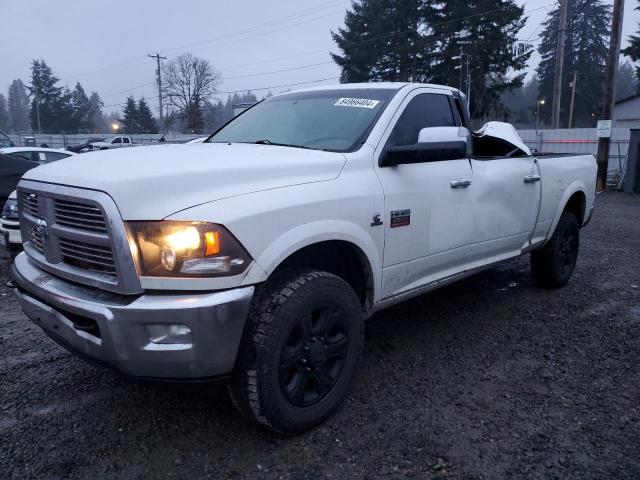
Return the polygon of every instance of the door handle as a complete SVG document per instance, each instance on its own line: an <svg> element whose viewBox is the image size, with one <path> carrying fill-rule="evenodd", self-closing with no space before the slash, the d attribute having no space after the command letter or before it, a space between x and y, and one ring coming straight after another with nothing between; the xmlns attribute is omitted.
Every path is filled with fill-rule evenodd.
<svg viewBox="0 0 640 480"><path fill-rule="evenodd" d="M535 175L528 175L523 178L523 181L526 183L532 183L540 181L541 179L540 175L539 175L533 174Z"/></svg>
<svg viewBox="0 0 640 480"><path fill-rule="evenodd" d="M451 180L450 183L450 187L453 189L467 188L470 184L471 186L472 181L468 179L459 179L455 180Z"/></svg>

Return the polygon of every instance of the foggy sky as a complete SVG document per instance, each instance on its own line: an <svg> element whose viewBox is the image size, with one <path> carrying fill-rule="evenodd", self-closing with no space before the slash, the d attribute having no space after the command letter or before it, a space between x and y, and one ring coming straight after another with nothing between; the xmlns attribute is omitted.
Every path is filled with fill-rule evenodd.
<svg viewBox="0 0 640 480"><path fill-rule="evenodd" d="M259 88L272 86L273 94L286 89L275 86L339 76L339 68L330 60L329 51L337 51L329 33L343 25L344 14L351 0L313 0L305 1L283 0L208 0L112 0L105 2L90 0L0 0L0 38L3 53L0 62L0 92L4 93L12 80L19 77L28 84L30 60L42 57L64 84L72 88L78 80L87 92L98 91L105 104L105 112L118 111L128 95L145 96L157 113L157 92L155 88L155 62L145 55L157 52L170 58L188 51L208 59L222 76L218 91L252 90L259 98L268 92ZM555 2L551 0L515 0L531 12L526 26L518 36L522 39L536 38L542 30L540 24ZM636 0L627 0L624 17L623 41L637 30L640 12L634 10ZM533 68L540 59L535 54L530 63ZM313 85L337 83L336 78Z"/></svg>

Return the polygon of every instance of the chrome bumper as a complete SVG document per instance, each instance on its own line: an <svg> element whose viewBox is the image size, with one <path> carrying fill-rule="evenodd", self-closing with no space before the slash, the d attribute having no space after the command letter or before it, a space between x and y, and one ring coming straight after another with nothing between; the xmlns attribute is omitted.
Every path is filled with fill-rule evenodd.
<svg viewBox="0 0 640 480"><path fill-rule="evenodd" d="M130 376L172 380L193 380L210 378L230 373L233 368L254 289L253 286L218 292L206 293L122 295L82 286L58 278L34 266L23 252L16 257L11 271L17 287L15 291L24 312L51 337L76 354L87 359L116 369ZM187 340L180 343L153 343L149 328L166 328L171 324L189 328L190 334Z"/></svg>
<svg viewBox="0 0 640 480"><path fill-rule="evenodd" d="M22 244L21 233L19 227L19 222L11 220L2 219L0 222L0 233L4 238L5 242L8 244Z"/></svg>

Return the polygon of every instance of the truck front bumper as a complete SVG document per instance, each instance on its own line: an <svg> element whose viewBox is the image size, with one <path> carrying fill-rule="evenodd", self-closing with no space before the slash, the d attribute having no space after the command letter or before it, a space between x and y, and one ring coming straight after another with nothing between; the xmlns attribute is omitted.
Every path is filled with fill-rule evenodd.
<svg viewBox="0 0 640 480"><path fill-rule="evenodd" d="M169 380L202 380L225 375L232 372L254 289L252 286L210 293L149 293L138 296L125 296L77 285L50 275L32 264L23 252L16 257L11 271L17 287L16 294L25 313L52 338L71 351L88 360L114 368L129 376Z"/></svg>
<svg viewBox="0 0 640 480"><path fill-rule="evenodd" d="M0 234L2 235L7 246L17 244L22 245L21 233L19 227L19 222L17 221L2 219L0 222Z"/></svg>

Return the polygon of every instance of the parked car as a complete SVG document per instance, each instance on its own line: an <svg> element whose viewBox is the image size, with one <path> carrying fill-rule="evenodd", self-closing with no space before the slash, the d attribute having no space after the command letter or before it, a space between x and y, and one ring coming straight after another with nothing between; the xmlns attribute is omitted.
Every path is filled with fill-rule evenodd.
<svg viewBox="0 0 640 480"><path fill-rule="evenodd" d="M22 235L29 240L11 268L21 306L34 322L68 349L133 376L174 381L228 378L233 401L244 414L268 429L294 434L313 427L335 412L347 394L364 347L364 320L379 310L470 275L509 258L531 253L532 276L541 287L558 288L568 283L577 261L581 228L588 223L594 207L596 163L592 155L534 156L509 124L492 122L473 135L464 96L456 88L412 83L372 83L313 88L270 97L231 121L200 146L173 145L97 153L90 164L75 158L30 171L17 187Z"/></svg>
<svg viewBox="0 0 640 480"><path fill-rule="evenodd" d="M19 227L19 223L17 201L17 195L15 191L13 191L5 202L0 220L0 233L4 240L5 246L20 246L22 243L22 239Z"/></svg>
<svg viewBox="0 0 640 480"><path fill-rule="evenodd" d="M12 191L16 189L16 186L19 180L25 172L43 164L69 157L74 153L59 149L49 149L37 147L11 147L0 149L0 202L4 202Z"/></svg>
<svg viewBox="0 0 640 480"><path fill-rule="evenodd" d="M92 150L91 143L97 143L102 142L106 139L103 137L101 138L89 138L86 142L79 144L67 146L67 150L76 153L83 153Z"/></svg>
<svg viewBox="0 0 640 480"><path fill-rule="evenodd" d="M13 142L11 141L9 137L4 131L0 130L0 148L6 148L11 147L13 146Z"/></svg>
<svg viewBox="0 0 640 480"><path fill-rule="evenodd" d="M134 146L131 138L127 136L113 136L107 138L102 141L90 143L91 150L103 150Z"/></svg>

